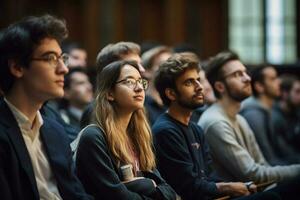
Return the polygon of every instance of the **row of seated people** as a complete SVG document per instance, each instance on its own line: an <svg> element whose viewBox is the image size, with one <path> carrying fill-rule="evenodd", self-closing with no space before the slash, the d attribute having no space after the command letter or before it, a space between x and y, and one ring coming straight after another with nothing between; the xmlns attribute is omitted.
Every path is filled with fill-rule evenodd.
<svg viewBox="0 0 300 200"><path fill-rule="evenodd" d="M296 195L299 183L300 164L271 166L264 158L257 144L253 133L245 120L237 114L242 100L251 94L250 78L236 55L230 52L220 53L209 62L207 75L217 95L217 103L208 108L201 117L199 122L204 131L190 120L193 111L203 104L204 97L199 72L199 62L195 56L188 53L176 54L161 64L154 80L154 84L167 110L154 122L151 132L144 110L145 91L150 83L142 77L143 67L136 60L140 56L130 55L105 55L112 60L104 65L98 64L104 62L101 56L97 56L97 92L91 116L93 123L84 128L71 144L74 151L75 170L69 140L66 133L68 128L57 121L55 113L43 105L47 101L54 98L61 98L64 94L64 77L68 72L68 56L62 53L60 42L68 35L65 22L52 16L46 15L39 17L29 17L13 24L0 33L0 86L4 96L0 102L0 191L1 199L210 199L224 196L237 197L241 199L290 199ZM277 186L267 191L256 193L258 183L276 182ZM211 118L206 125L205 113ZM216 164L231 176L226 176ZM113 49L114 45L106 47ZM210 156L213 156L214 166ZM44 110L43 116L40 111Z"/></svg>

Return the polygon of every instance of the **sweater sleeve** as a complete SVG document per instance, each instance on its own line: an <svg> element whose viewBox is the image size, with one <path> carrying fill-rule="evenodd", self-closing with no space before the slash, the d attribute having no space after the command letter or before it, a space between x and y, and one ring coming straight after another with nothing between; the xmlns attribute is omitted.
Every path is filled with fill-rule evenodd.
<svg viewBox="0 0 300 200"><path fill-rule="evenodd" d="M273 166L265 165L261 163L257 163L251 156L245 147L238 143L237 139L235 138L233 129L227 122L223 121L218 121L210 124L207 128L205 134L207 140L210 146L213 155L217 162L221 164L224 169L231 173L232 176L236 177L237 180L243 181L247 181L252 180L258 183L270 181L278 181L292 178L296 176L300 173L300 165L278 166ZM260 152L256 152L256 154L260 154ZM258 147L256 150L259 151Z"/></svg>
<svg viewBox="0 0 300 200"><path fill-rule="evenodd" d="M217 188L215 183L207 181L203 176L199 175L199 173L195 171L193 161L187 146L183 137L176 128L165 128L161 130L154 130L155 144L158 162L158 168L161 173L168 183L172 185L177 192L181 195L183 199L203 199L204 197L213 196L217 194Z"/></svg>
<svg viewBox="0 0 300 200"><path fill-rule="evenodd" d="M95 197L95 199L116 199L133 200L148 199L152 199L152 198L130 191L120 180L116 171L114 167L113 162L108 151L108 148L104 137L99 128L92 127L94 128L87 128L82 135L79 144L76 157L76 162L77 172L78 176L82 182L87 192ZM155 188L153 184L152 185L153 188L148 188L155 192ZM151 181L150 179L147 180Z"/></svg>

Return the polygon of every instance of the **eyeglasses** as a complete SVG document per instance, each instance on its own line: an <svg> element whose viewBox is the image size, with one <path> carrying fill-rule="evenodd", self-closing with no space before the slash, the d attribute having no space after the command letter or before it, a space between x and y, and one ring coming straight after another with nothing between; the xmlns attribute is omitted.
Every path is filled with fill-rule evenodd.
<svg viewBox="0 0 300 200"><path fill-rule="evenodd" d="M51 66L56 67L58 66L59 60L62 60L64 64L64 65L68 66L69 62L69 55L64 53L65 54L63 54L59 56L55 55L57 54L50 53L52 54L48 54L40 58L33 58L30 60L43 61L48 62Z"/></svg>
<svg viewBox="0 0 300 200"><path fill-rule="evenodd" d="M140 84L145 91L148 88L149 84L148 80L142 78L135 80L137 79L130 78L126 78L122 80L116 82L116 84L120 83L124 83L124 86L125 84L128 88L133 89L135 89L138 83L139 84Z"/></svg>

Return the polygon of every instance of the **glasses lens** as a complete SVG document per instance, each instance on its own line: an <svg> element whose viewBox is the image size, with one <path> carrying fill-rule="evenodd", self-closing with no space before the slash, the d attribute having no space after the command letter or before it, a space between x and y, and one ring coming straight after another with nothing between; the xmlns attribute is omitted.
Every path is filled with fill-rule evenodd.
<svg viewBox="0 0 300 200"><path fill-rule="evenodd" d="M145 91L148 87L148 81L145 79L141 79L143 88Z"/></svg>
<svg viewBox="0 0 300 200"><path fill-rule="evenodd" d="M62 60L65 65L68 66L69 62L69 55L68 54L64 54L60 57L62 57Z"/></svg>

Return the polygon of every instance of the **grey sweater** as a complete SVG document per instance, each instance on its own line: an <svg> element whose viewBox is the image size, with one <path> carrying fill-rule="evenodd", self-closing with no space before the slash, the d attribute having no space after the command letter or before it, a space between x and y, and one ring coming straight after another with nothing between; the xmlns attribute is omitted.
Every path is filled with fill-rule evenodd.
<svg viewBox="0 0 300 200"><path fill-rule="evenodd" d="M241 115L237 114L234 119L229 118L229 117L218 103L216 103L206 110L201 117L198 123L203 129L208 143L210 147L215 167L221 177L229 181L247 181L252 180L258 183L273 181L278 181L290 179L300 174L300 165L280 166L270 166L262 155L255 138L253 132L246 121Z"/></svg>

